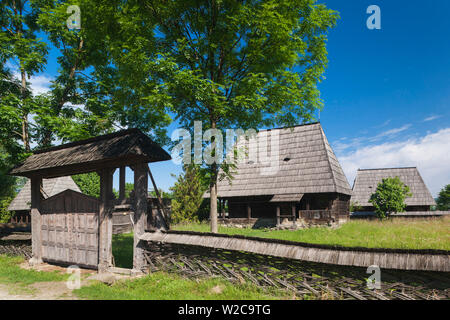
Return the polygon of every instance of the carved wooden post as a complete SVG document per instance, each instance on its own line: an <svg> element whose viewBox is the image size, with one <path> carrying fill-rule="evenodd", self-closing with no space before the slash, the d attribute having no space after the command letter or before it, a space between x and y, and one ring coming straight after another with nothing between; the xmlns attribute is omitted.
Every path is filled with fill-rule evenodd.
<svg viewBox="0 0 450 320"><path fill-rule="evenodd" d="M276 210L276 215L277 225L278 227L281 223L280 218L280 207L281 206L277 205Z"/></svg>
<svg viewBox="0 0 450 320"><path fill-rule="evenodd" d="M139 244L139 236L143 234L145 231L147 215L148 181L148 167L146 163L138 164L133 167L134 171L134 182L135 200L134 231L134 239L133 262L133 273L142 273L145 263L144 249Z"/></svg>
<svg viewBox="0 0 450 320"><path fill-rule="evenodd" d="M251 208L250 204L247 204L247 217L250 221L251 217Z"/></svg>
<svg viewBox="0 0 450 320"><path fill-rule="evenodd" d="M32 257L30 260L30 264L37 264L42 263L42 238L40 206L41 202L41 197L42 177L31 177L31 215L32 247Z"/></svg>
<svg viewBox="0 0 450 320"><path fill-rule="evenodd" d="M220 198L218 199L219 201L218 216L219 218L223 218L222 213L222 199Z"/></svg>
<svg viewBox="0 0 450 320"><path fill-rule="evenodd" d="M293 224L296 225L296 219L297 221L296 212L296 205L294 202L292 205L292 210Z"/></svg>
<svg viewBox="0 0 450 320"><path fill-rule="evenodd" d="M225 218L225 209L226 201L224 198L222 202L221 214L222 218Z"/></svg>
<svg viewBox="0 0 450 320"><path fill-rule="evenodd" d="M125 198L125 187L126 173L126 169L123 165L121 168L120 166L119 179L119 202L122 202Z"/></svg>
<svg viewBox="0 0 450 320"><path fill-rule="evenodd" d="M106 168L99 172L100 178L100 196L99 225L99 261L98 272L106 272L112 265L112 228L113 194L113 190L112 186L113 182L113 170L109 168Z"/></svg>

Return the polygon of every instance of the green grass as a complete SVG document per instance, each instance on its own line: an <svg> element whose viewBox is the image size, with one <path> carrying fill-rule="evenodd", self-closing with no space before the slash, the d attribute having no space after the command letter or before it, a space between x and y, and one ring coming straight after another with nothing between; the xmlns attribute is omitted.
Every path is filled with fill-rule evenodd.
<svg viewBox="0 0 450 320"><path fill-rule="evenodd" d="M133 266L133 233L129 233L125 234L121 234L113 235L112 246L112 251L114 259L115 265L116 267L127 268L131 269Z"/></svg>
<svg viewBox="0 0 450 320"><path fill-rule="evenodd" d="M48 272L22 269L19 265L25 261L22 257L4 255L0 255L0 283L5 284L17 284L26 286L38 282L61 281L66 281L69 275L63 274L57 271Z"/></svg>
<svg viewBox="0 0 450 320"><path fill-rule="evenodd" d="M238 235L294 241L318 244L338 245L352 247L385 248L414 249L433 249L450 250L450 217L445 218L429 219L396 219L384 221L378 221L358 220L350 221L338 228L334 229L327 227L315 227L307 229L293 231L291 230L278 230L256 229L244 228L244 229L219 226L219 233L234 235ZM209 224L203 223L175 225L171 228L175 230L205 232L209 232Z"/></svg>
<svg viewBox="0 0 450 320"><path fill-rule="evenodd" d="M262 300L285 299L291 299L293 295L288 292L274 289L263 289L247 283L241 284L231 283L220 278L200 279L195 280L183 278L174 274L169 274L162 272L156 272L139 279L122 281L118 282L111 286L106 285L102 283L98 283L75 290L74 293L81 298L93 300L114 300L118 299L133 300L220 300L224 299L237 300Z"/></svg>

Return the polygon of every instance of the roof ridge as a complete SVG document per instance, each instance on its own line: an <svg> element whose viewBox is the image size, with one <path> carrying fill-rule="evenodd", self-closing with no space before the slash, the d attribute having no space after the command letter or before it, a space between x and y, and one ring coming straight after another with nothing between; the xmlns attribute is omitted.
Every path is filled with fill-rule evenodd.
<svg viewBox="0 0 450 320"><path fill-rule="evenodd" d="M126 129L117 131L112 133L102 135L86 139L68 143L64 144L34 151L32 152L35 154L40 154L48 152L72 147L89 143L95 142L120 136L135 132L144 134L143 133L142 131L136 128L129 128L131 129Z"/></svg>
<svg viewBox="0 0 450 320"><path fill-rule="evenodd" d="M370 171L381 170L385 170L402 169L417 169L417 167L415 166L413 167L399 167L383 168L378 168L364 169L360 169L359 167L358 171Z"/></svg>
<svg viewBox="0 0 450 320"><path fill-rule="evenodd" d="M338 192L337 180L336 179L333 168L332 167L329 154L327 149L325 141L326 141L326 137L322 127L320 127L323 146L325 150L327 160L330 170L332 176L333 184L334 182L335 191Z"/></svg>
<svg viewBox="0 0 450 320"><path fill-rule="evenodd" d="M279 127L266 129L262 129L257 132L260 132L271 131L275 130L279 130L295 128L300 127L312 125L321 124L320 121L316 121L316 122L307 123L295 125L293 126Z"/></svg>

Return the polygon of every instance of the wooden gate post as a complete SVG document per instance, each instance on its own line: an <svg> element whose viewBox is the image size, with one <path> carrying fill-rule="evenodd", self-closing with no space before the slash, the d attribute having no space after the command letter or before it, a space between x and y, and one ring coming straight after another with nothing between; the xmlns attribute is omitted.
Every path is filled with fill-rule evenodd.
<svg viewBox="0 0 450 320"><path fill-rule="evenodd" d="M99 224L99 259L98 272L106 272L112 265L112 222L113 200L113 190L112 186L113 182L113 174L114 170L110 168L105 168L99 172L100 178L100 195Z"/></svg>
<svg viewBox="0 0 450 320"><path fill-rule="evenodd" d="M40 209L41 199L42 177L31 177L31 219L32 241L32 257L29 261L31 265L42 263L42 229L41 216Z"/></svg>
<svg viewBox="0 0 450 320"><path fill-rule="evenodd" d="M125 166L121 166L119 170L119 202L121 202L122 203L125 199L125 195L126 177L126 168Z"/></svg>
<svg viewBox="0 0 450 320"><path fill-rule="evenodd" d="M139 244L139 236L143 234L145 231L147 217L148 195L148 167L146 163L141 163L133 166L134 174L134 192L135 204L134 208L135 212L134 217L134 238L133 261L133 273L142 273L145 266L145 262L144 249Z"/></svg>

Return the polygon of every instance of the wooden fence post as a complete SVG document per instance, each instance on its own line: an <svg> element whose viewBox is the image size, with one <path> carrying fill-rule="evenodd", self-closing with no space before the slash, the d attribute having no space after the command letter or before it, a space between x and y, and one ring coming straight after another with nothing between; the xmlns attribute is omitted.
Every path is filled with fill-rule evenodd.
<svg viewBox="0 0 450 320"><path fill-rule="evenodd" d="M123 166L118 170L120 170L119 175L119 202L122 203L125 198L125 194L126 178L126 168L127 167Z"/></svg>
<svg viewBox="0 0 450 320"><path fill-rule="evenodd" d="M113 169L105 168L99 172L100 178L100 202L101 200L99 211L99 259L98 272L106 272L112 265L112 221L113 199L113 190L112 186L113 182Z"/></svg>
<svg viewBox="0 0 450 320"><path fill-rule="evenodd" d="M137 274L142 273L145 266L145 262L144 249L140 245L139 236L145 232L148 206L147 202L148 196L148 167L146 163L141 163L134 166L134 182L135 200L134 231L134 239L133 262L133 273Z"/></svg>
<svg viewBox="0 0 450 320"><path fill-rule="evenodd" d="M296 203L292 204L292 213L294 227L296 224L296 219L297 221L296 214L296 204L294 204Z"/></svg>
<svg viewBox="0 0 450 320"><path fill-rule="evenodd" d="M276 210L276 214L277 226L280 226L281 223L280 218L280 211L281 213L280 207L281 206L277 205Z"/></svg>
<svg viewBox="0 0 450 320"><path fill-rule="evenodd" d="M42 228L40 208L41 204L41 197L42 177L31 177L31 219L32 241L32 257L29 261L31 265L42 263Z"/></svg>

